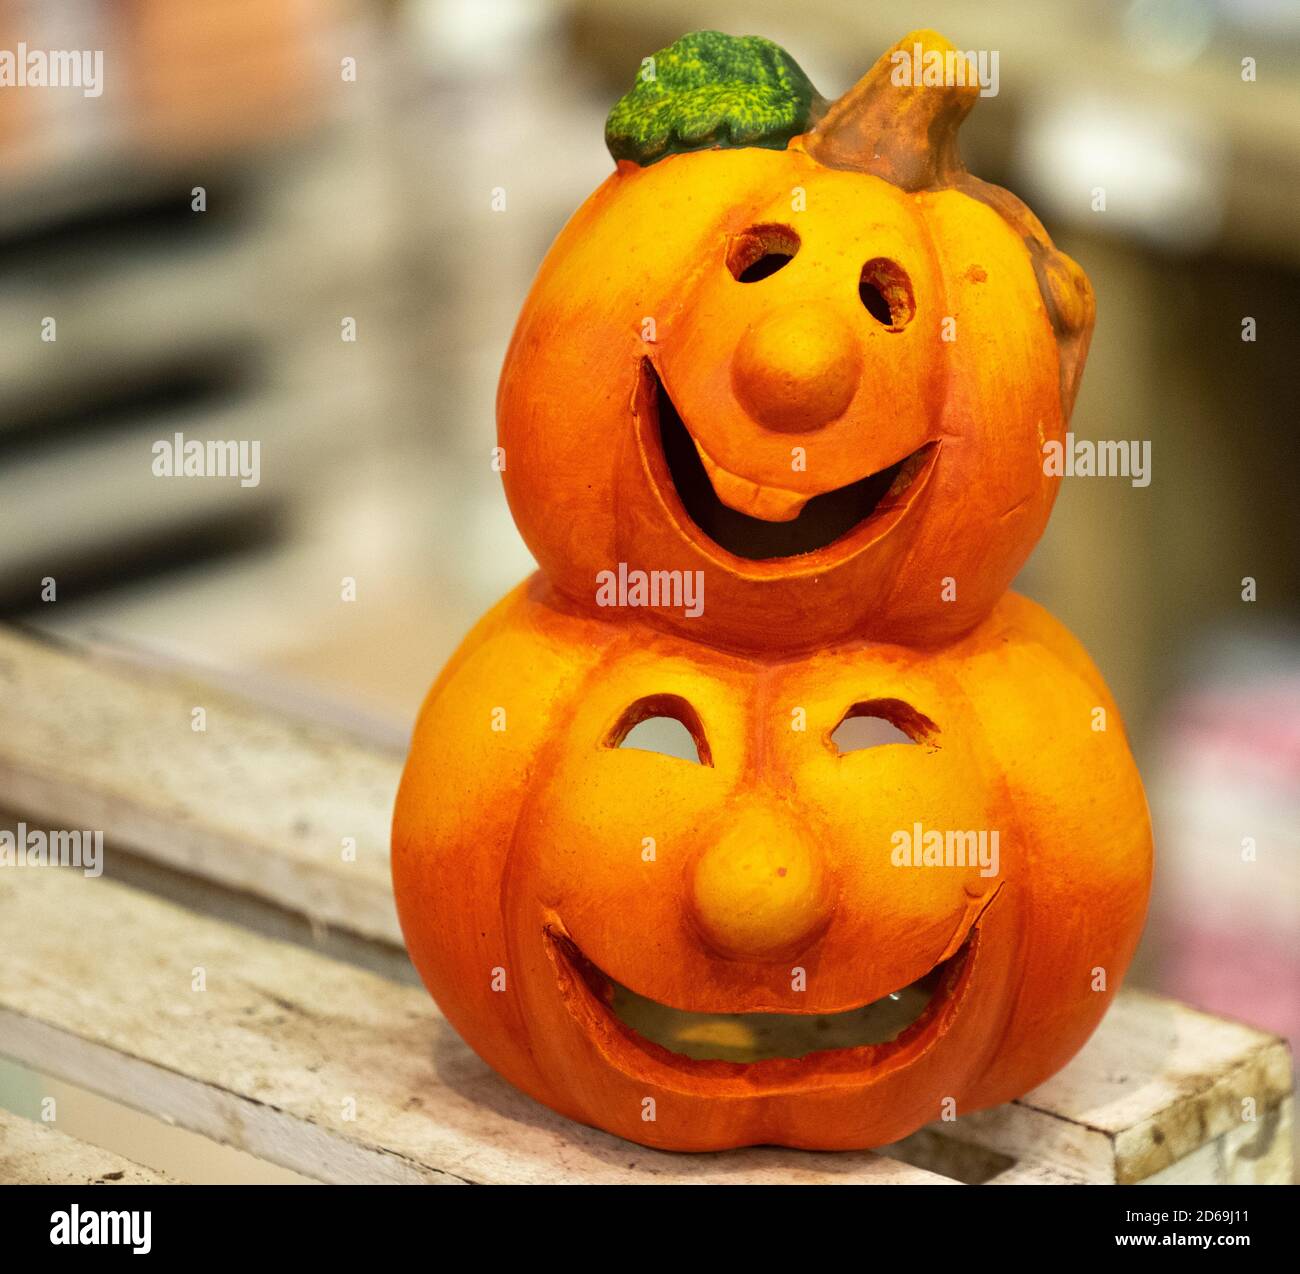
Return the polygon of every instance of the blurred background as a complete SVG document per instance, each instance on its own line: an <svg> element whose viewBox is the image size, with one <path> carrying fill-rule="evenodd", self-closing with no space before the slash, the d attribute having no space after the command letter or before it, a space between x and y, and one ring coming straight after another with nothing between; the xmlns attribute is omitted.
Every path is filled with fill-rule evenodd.
<svg viewBox="0 0 1300 1274"><path fill-rule="evenodd" d="M839 95L908 29L932 25L964 49L998 50L1000 84L962 130L968 166L1023 196L1094 281L1099 321L1072 428L1080 438L1151 440L1153 481L1066 478L1048 531L1017 585L1069 624L1093 654L1123 709L1155 814L1158 862L1154 915L1132 978L1183 1000L1300 1038L1300 651L1297 574L1295 370L1300 304L1300 6L1293 0L1075 0L896 3L519 0L3 0L0 49L104 49L104 92L0 86L0 618L199 670L244 692L402 745L427 686L476 617L531 568L490 465L495 381L518 307L550 239L612 166L602 142L603 117L646 57L691 28L766 35L787 47L827 97ZM261 485L152 477L152 444L174 436L261 440ZM340 603L342 577L356 579L356 603Z"/></svg>

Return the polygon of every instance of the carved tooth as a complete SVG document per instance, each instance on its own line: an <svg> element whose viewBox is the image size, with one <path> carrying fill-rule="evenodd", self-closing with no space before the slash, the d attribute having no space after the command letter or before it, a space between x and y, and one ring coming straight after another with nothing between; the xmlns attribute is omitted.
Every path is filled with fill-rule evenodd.
<svg viewBox="0 0 1300 1274"><path fill-rule="evenodd" d="M786 522L796 518L810 497L805 494L776 487L765 486L733 474L720 466L711 458L697 440L692 439L717 497L724 504L738 512L770 522Z"/></svg>

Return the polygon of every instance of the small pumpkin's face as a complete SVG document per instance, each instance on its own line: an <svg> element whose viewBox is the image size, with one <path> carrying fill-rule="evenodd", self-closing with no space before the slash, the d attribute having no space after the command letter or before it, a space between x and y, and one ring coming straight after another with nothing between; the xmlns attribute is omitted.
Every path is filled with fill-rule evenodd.
<svg viewBox="0 0 1300 1274"><path fill-rule="evenodd" d="M1012 225L986 204L954 188L911 194L874 175L825 167L794 142L788 151L744 149L678 154L644 169L625 163L581 210L551 250L521 317L502 376L498 410L507 491L516 521L544 570L572 599L591 605L598 572L618 568L703 571L704 613L692 618L666 607L657 617L697 639L742 648L805 647L851 634L932 646L972 626L1008 585L1045 525L1059 479L1044 474L1043 443L1063 436L1062 371L1057 340L1030 253Z"/></svg>
<svg viewBox="0 0 1300 1274"><path fill-rule="evenodd" d="M394 872L399 913L412 958L455 1027L506 1078L568 1115L647 1144L691 1150L764 1143L827 1148L883 1145L942 1115L946 1097L963 1113L1021 1093L1060 1066L1087 1037L1116 989L1139 933L1150 869L1149 833L1141 789L1115 718L1105 735L1091 731L1092 704L1107 701L1086 661L1036 609L1009 598L975 634L939 656L863 644L774 665L730 656L626 622L615 625L561 613L518 594L473 635L425 707L408 763L394 825ZM652 717L681 723L685 757L646 751L640 735Z"/></svg>

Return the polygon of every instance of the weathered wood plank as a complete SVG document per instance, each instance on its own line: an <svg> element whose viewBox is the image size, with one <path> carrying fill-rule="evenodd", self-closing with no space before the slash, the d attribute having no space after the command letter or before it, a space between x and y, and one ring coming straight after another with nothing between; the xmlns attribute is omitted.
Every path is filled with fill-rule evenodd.
<svg viewBox="0 0 1300 1274"><path fill-rule="evenodd" d="M1255 1123L1240 1123L1225 1133L1142 1180L1142 1184L1294 1184L1292 1163L1294 1099L1289 1097L1261 1114Z"/></svg>
<svg viewBox="0 0 1300 1274"><path fill-rule="evenodd" d="M941 1183L946 1178L870 1153L835 1155L757 1149L724 1156L665 1155L631 1145L548 1112L501 1081L462 1044L423 991L183 910L120 885L56 869L30 868L0 872L0 930L6 934L7 958L0 966L0 1053L319 1180L411 1182L744 1182ZM207 989L192 990L199 969Z"/></svg>
<svg viewBox="0 0 1300 1274"><path fill-rule="evenodd" d="M47 1125L25 1119L0 1109L0 1184L39 1185L62 1184L89 1185L122 1185L171 1184L171 1178L96 1146L77 1140Z"/></svg>
<svg viewBox="0 0 1300 1274"><path fill-rule="evenodd" d="M1161 997L1130 989L1120 994L1100 1029L1068 1067L1019 1101L967 1117L960 1135L1019 1159L1039 1159L1066 1173L1097 1182L1133 1183L1148 1179L1225 1136L1248 1151L1235 1157L1239 1179L1290 1180L1289 1135L1280 1131L1280 1107L1292 1088L1290 1055L1284 1041L1262 1031L1199 1012Z"/></svg>
<svg viewBox="0 0 1300 1274"><path fill-rule="evenodd" d="M55 826L103 830L106 855L123 848L364 938L400 945L388 866L389 823L401 765L400 756L327 729L284 718L175 673L158 675L0 628L0 806ZM199 707L207 714L204 732L192 730L192 712ZM344 842L355 842L355 859L350 862Z"/></svg>
<svg viewBox="0 0 1300 1274"><path fill-rule="evenodd" d="M173 673L151 672L0 630L0 803L55 825L103 828L108 852L122 847L184 875L306 917L390 953L400 943L388 877L388 820L400 768L398 754L324 728L305 725ZM1089 1045L1065 1071L1017 1103L964 1117L896 1150L899 1156L957 1179L1014 1180L1030 1175L1101 1182L1145 1180L1176 1169L1244 1180L1289 1179L1288 1137L1279 1133L1291 1076L1286 1046L1275 1037L1147 995L1125 991ZM1015 1164L982 1179L970 1166L969 1145ZM191 710L199 705L208 711L208 731L191 731ZM344 836L356 840L356 862L341 853ZM1242 1120L1247 1100L1254 1102L1255 1124Z"/></svg>

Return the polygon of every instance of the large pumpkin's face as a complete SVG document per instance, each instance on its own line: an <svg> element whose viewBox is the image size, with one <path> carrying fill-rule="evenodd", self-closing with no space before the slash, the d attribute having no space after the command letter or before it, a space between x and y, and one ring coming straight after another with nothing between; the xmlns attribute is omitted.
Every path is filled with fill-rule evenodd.
<svg viewBox="0 0 1300 1274"><path fill-rule="evenodd" d="M831 1148L883 1145L930 1121L1014 1097L1058 1068L1085 1040L1116 989L1139 933L1151 866L1145 803L1116 718L1098 734L1092 709L1108 702L1088 662L1035 607L1009 598L980 629L948 652L922 659L897 648L862 646L774 664L729 656L638 626L566 616L519 593L471 636L426 705L403 783L393 835L398 908L412 958L455 1027L504 1076L561 1112L646 1144L692 1150L765 1143ZM692 741L683 758L631 747L649 717L680 721Z"/></svg>

